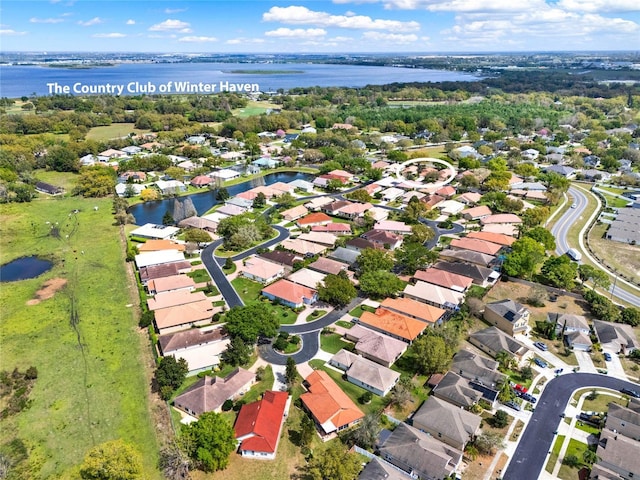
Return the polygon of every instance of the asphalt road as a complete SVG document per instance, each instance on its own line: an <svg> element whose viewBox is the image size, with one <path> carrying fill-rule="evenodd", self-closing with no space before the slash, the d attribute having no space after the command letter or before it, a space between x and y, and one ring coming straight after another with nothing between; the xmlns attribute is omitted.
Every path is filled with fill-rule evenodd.
<svg viewBox="0 0 640 480"><path fill-rule="evenodd" d="M560 416L564 411L574 391L581 388L598 387L607 388L618 391L622 388L639 389L639 385L604 375L580 373L562 375L548 382L536 405L532 416L510 461L507 469L503 476L503 480L537 480L543 468L547 454L551 449L559 424L563 420Z"/></svg>
<svg viewBox="0 0 640 480"><path fill-rule="evenodd" d="M213 253L218 246L222 244L223 240L221 239L212 243L203 249L201 256L203 264L230 308L237 306L243 306L244 304L239 296L228 280L225 274L222 270L221 265L224 261L221 263L219 258L214 257Z"/></svg>
<svg viewBox="0 0 640 480"><path fill-rule="evenodd" d="M556 253L559 255L565 254L570 247L568 243L567 237L572 226L581 219L588 204L588 199L586 194L579 189L570 186L569 193L574 199L575 208L568 209L558 220L554 225L551 231L556 240ZM620 288L621 287L611 285L608 291L618 298L632 305L640 306L640 297Z"/></svg>

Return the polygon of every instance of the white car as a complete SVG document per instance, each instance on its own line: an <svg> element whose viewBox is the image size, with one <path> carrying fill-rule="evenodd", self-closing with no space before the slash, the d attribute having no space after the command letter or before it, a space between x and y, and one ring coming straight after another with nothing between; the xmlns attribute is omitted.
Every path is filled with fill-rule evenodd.
<svg viewBox="0 0 640 480"><path fill-rule="evenodd" d="M577 204L575 203L571 205L572 210L573 209L577 208Z"/></svg>

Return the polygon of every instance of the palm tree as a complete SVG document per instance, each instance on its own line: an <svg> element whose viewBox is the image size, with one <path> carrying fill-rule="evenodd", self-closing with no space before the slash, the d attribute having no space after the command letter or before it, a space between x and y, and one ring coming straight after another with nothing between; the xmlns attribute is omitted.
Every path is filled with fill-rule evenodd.
<svg viewBox="0 0 640 480"><path fill-rule="evenodd" d="M501 369L505 370L509 370L514 368L516 363L514 358L507 350L502 350L495 357L498 362Z"/></svg>

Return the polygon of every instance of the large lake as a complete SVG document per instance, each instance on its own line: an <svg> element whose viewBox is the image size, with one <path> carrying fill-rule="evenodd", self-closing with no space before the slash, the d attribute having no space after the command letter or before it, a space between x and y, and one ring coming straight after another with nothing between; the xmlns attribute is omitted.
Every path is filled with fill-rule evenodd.
<svg viewBox="0 0 640 480"><path fill-rule="evenodd" d="M133 206L128 210L135 217L136 225L143 225L147 223L162 224L163 215L168 211L172 213L173 211L175 199L167 199L157 201L142 203ZM227 187L229 194L233 196L260 185L270 185L277 182L282 182L287 183L297 179L310 180L315 176L297 172L280 172L270 174L242 183ZM199 216L207 211L215 205L219 203L216 199L216 192L205 188L205 192L189 195Z"/></svg>
<svg viewBox="0 0 640 480"><path fill-rule="evenodd" d="M47 83L54 83L72 88L74 84L91 85L125 85L137 82L143 86L150 83L156 86L170 82L188 82L220 85L220 82L258 84L261 91L317 86L328 87L357 87L403 82L473 81L479 78L468 73L449 71L412 68L319 64L258 64L236 63L171 63L165 64L139 63L81 69L59 68L43 66L0 66L0 96L12 98L34 94L47 96L50 92ZM125 89L124 94L135 94ZM246 73L251 71L260 73ZM275 73L261 73L267 71Z"/></svg>

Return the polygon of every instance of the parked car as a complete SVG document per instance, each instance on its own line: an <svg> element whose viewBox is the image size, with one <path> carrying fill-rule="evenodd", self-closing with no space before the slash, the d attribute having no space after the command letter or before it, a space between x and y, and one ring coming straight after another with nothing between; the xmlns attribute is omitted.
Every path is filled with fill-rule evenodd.
<svg viewBox="0 0 640 480"><path fill-rule="evenodd" d="M535 358L534 363L540 367L542 368L546 368L548 365L546 362L539 358Z"/></svg>
<svg viewBox="0 0 640 480"><path fill-rule="evenodd" d="M619 391L622 393L636 398L640 398L640 393L637 392L637 391L625 388L624 388Z"/></svg>
<svg viewBox="0 0 640 480"><path fill-rule="evenodd" d="M517 393L525 393L527 392L527 388L519 384L515 384L514 389Z"/></svg>
<svg viewBox="0 0 640 480"><path fill-rule="evenodd" d="M605 361L610 361L612 360L612 356L607 352L606 353L605 351L604 356Z"/></svg>
<svg viewBox="0 0 640 480"><path fill-rule="evenodd" d="M547 351L548 349L547 345L545 343L541 342L537 341L539 342L535 342L534 345L535 346L539 349L543 351Z"/></svg>
<svg viewBox="0 0 640 480"><path fill-rule="evenodd" d="M537 400L535 397L528 393L522 393L520 396L520 398L533 404L534 404L538 401Z"/></svg>
<svg viewBox="0 0 640 480"><path fill-rule="evenodd" d="M563 368L559 368L559 369L554 370L554 374L558 375L562 373L563 372Z"/></svg>
<svg viewBox="0 0 640 480"><path fill-rule="evenodd" d="M521 409L520 405L514 401L508 401L504 403L504 405L513 409L517 411L520 411Z"/></svg>

